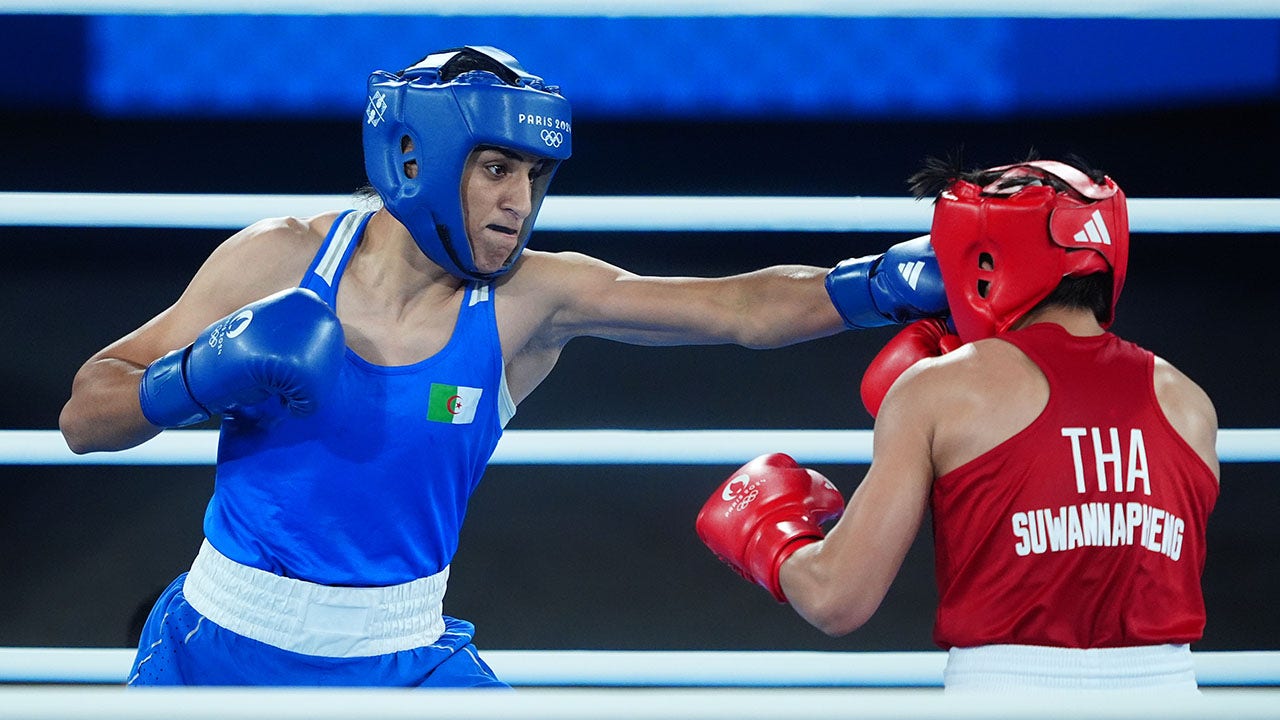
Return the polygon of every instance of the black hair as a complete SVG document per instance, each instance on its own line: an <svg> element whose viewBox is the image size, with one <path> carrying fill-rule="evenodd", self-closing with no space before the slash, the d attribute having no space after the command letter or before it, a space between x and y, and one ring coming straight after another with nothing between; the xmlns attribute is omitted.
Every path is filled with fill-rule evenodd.
<svg viewBox="0 0 1280 720"><path fill-rule="evenodd" d="M926 157L923 168L910 176L907 181L912 193L917 199L936 198L943 191L957 181L965 181L983 188L1004 174L1004 170L980 169L963 170L962 150L954 150L946 158ZM1036 182L1046 183L1059 192L1071 191L1070 187L1052 175L1041 177L1020 176L1012 177L1000 186L1000 190ZM1072 166L1084 173L1097 184L1105 182L1105 173L1093 167L1079 155L1069 154L1061 162ZM1021 162L1030 162L1042 159L1033 147Z"/></svg>
<svg viewBox="0 0 1280 720"><path fill-rule="evenodd" d="M1107 271L1076 277L1064 277L1052 293L1039 302L1028 314L1049 306L1088 309L1100 323L1106 322L1111 315L1113 295L1113 272Z"/></svg>
<svg viewBox="0 0 1280 720"><path fill-rule="evenodd" d="M375 210L380 209L385 206L384 200L379 192L370 183L366 183L354 191L351 196L353 206L358 209L367 210Z"/></svg>

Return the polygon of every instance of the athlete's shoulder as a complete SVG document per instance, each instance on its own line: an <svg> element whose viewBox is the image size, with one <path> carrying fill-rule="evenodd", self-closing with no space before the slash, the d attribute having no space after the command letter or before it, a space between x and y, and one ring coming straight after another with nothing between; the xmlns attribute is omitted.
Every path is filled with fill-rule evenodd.
<svg viewBox="0 0 1280 720"><path fill-rule="evenodd" d="M300 263L305 266L320 247L338 213L327 213L307 218L289 217L276 217L259 220L231 236L220 246L215 254L225 256L230 263L283 263L290 266Z"/></svg>
<svg viewBox="0 0 1280 720"><path fill-rule="evenodd" d="M1031 360L1014 345L995 337L968 343L944 355L919 361L906 371L891 389L886 401L900 404L920 417L936 419L940 426L946 425L949 418L990 419L1017 410L1025 401L1033 404L1039 396L1047 394L1044 375Z"/></svg>
<svg viewBox="0 0 1280 720"><path fill-rule="evenodd" d="M573 297L590 291L593 285L610 282L627 273L605 262L579 252L567 251L554 252L526 250L500 282L514 291L543 293L549 296Z"/></svg>
<svg viewBox="0 0 1280 720"><path fill-rule="evenodd" d="M534 274L538 275L560 273L585 268L609 267L605 262L580 252L572 251L545 251L526 249L514 265L513 271L522 270L527 274Z"/></svg>
<svg viewBox="0 0 1280 720"><path fill-rule="evenodd" d="M1210 397L1203 388L1165 359L1155 355L1152 383L1160 409L1178 434L1200 454L1217 476L1218 464L1216 453L1216 443L1218 424L1216 409Z"/></svg>
<svg viewBox="0 0 1280 720"><path fill-rule="evenodd" d="M318 249L334 222L341 214L337 212L328 212L309 217L298 217L286 216L266 218L252 224L230 238L227 242L265 251L273 249L286 251L304 248Z"/></svg>
<svg viewBox="0 0 1280 720"><path fill-rule="evenodd" d="M322 243L330 225L339 213L327 213L309 218L279 217L260 220L234 234L219 245L206 260L194 281L197 290L243 304L298 284Z"/></svg>
<svg viewBox="0 0 1280 720"><path fill-rule="evenodd" d="M1011 373L1025 374L1029 371L1034 371L1034 365L1022 351L1010 343L996 338L987 338L968 343L946 354L917 362L902 377L907 381L926 386L942 385L952 387L972 385L987 385L993 382L1012 380Z"/></svg>

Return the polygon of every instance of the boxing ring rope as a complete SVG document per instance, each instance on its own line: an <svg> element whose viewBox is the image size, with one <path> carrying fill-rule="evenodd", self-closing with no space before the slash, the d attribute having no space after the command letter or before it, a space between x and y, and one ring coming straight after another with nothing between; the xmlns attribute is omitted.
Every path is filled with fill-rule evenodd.
<svg viewBox="0 0 1280 720"><path fill-rule="evenodd" d="M939 651L905 652L735 651L675 651L485 650L484 658L501 678L517 687L858 687L941 687L947 653ZM0 683L123 684L137 650L130 648L54 648L0 647ZM1203 687L1280 686L1280 651L1193 652L1198 682Z"/></svg>
<svg viewBox="0 0 1280 720"><path fill-rule="evenodd" d="M556 464L565 465L632 464L666 464L673 465L722 464L737 465L767 449L787 453L807 463L867 464L871 461L872 433L868 430L510 430L503 435L490 462L495 465ZM0 465L213 465L216 458L217 430L170 430L139 446L116 452L73 454L57 430L0 430ZM1280 429L1224 429L1219 432L1217 448L1221 462L1274 462L1280 459Z"/></svg>
<svg viewBox="0 0 1280 720"><path fill-rule="evenodd" d="M744 231L835 232L927 232L932 216L932 204L905 197L822 197L557 196L545 199L538 221L539 231L681 231L704 232ZM184 228L240 229L262 218L282 215L307 216L351 206L350 195L159 194L0 192L0 226ZM1197 199L1193 198L1129 198L1131 232L1188 233L1210 232L1229 233L1280 232L1280 199L1264 198Z"/></svg>
<svg viewBox="0 0 1280 720"><path fill-rule="evenodd" d="M954 695L919 690L698 688L673 689L657 692L647 689L548 689L519 691L376 689L276 689L152 688L130 692L114 688L0 688L0 719L66 720L83 718L97 720L216 720L258 718L265 720L348 720L361 717L394 719L447 718L455 720L530 718L542 720L642 720L701 719L770 720L798 717L871 720L1001 720L1005 718L1048 720L1129 720L1149 717L1164 720L1199 720L1216 717L1238 720L1275 719L1275 696L1247 688L1213 691L1197 696L1142 693L1103 693L1093 696L1042 694Z"/></svg>
<svg viewBox="0 0 1280 720"><path fill-rule="evenodd" d="M1280 686L1280 652L1205 652L1193 654L1203 695L1155 695L1131 692L1065 696L1046 705L1045 694L943 695L938 691L946 656L940 652L712 652L486 651L486 659L496 672L519 690L515 693L456 690L417 691L401 689L156 688L126 692L117 687L48 688L15 683L121 684L134 654L133 649L0 648L0 680L16 685L0 688L0 717L30 720L145 720L251 718L275 720L367 717L531 718L583 719L732 718L740 720L803 717L917 720L964 718L1063 720L1156 717L1166 720L1221 717L1242 720L1276 717L1275 687Z"/></svg>

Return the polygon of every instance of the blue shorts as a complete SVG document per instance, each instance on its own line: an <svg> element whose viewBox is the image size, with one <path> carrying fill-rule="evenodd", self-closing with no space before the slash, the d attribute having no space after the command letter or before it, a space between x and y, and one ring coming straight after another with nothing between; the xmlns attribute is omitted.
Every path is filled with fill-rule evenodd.
<svg viewBox="0 0 1280 720"><path fill-rule="evenodd" d="M370 657L330 657L306 655L288 651L233 633L204 618L189 605L182 594L185 573L177 578L158 599L143 629L138 653L128 679L128 686L193 685L264 686L507 687L482 660L472 642L474 627L471 623L445 616L445 631L433 645Z"/></svg>

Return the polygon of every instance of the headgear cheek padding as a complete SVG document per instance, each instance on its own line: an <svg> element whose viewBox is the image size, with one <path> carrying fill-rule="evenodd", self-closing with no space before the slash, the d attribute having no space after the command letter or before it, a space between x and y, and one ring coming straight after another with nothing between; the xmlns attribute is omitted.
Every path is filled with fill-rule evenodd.
<svg viewBox="0 0 1280 720"><path fill-rule="evenodd" d="M1113 271L1112 303L1102 327L1110 327L1127 269L1129 234L1125 195L1109 177L1099 185L1075 167L1054 161L1035 161L991 169L1005 172L984 188L959 179L941 193L935 208L930 237L943 278L954 325L963 341L968 342L1004 332L1054 290L1064 278ZM1001 191L1000 184L1013 177L1043 177L1050 174L1068 185L1072 191L1061 192L1046 184L1030 184Z"/></svg>
<svg viewBox="0 0 1280 720"><path fill-rule="evenodd" d="M569 104L553 86L526 72L512 56L493 47L467 47L433 54L399 74L376 70L370 77L363 135L366 173L392 215L405 225L424 254L453 275L466 279L489 280L509 270L525 246L545 194L558 164L571 155L571 118ZM532 210L523 223L516 248L499 270L483 273L476 268L465 226L461 187L465 164L471 152L480 145L490 145L548 161L532 186Z"/></svg>

